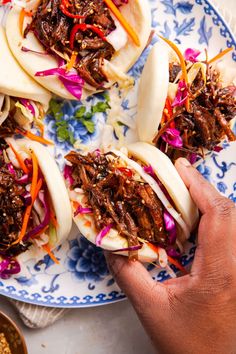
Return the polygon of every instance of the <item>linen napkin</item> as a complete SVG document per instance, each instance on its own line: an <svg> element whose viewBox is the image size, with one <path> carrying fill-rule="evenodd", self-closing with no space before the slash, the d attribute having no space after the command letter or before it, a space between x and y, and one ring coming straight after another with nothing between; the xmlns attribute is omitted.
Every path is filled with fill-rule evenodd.
<svg viewBox="0 0 236 354"><path fill-rule="evenodd" d="M32 328L43 328L48 326L52 324L56 321L63 317L70 309L62 309L46 307L33 305L18 301L10 300L13 305L14 305L18 312L20 317L26 326ZM221 0L213 0L212 2L218 10L223 16L229 26L236 36L236 17L229 12L225 9L220 7Z"/></svg>

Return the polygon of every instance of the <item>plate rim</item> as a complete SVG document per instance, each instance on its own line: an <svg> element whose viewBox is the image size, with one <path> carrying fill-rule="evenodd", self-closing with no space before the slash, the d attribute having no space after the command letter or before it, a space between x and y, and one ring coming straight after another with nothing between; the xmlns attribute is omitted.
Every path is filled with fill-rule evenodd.
<svg viewBox="0 0 236 354"><path fill-rule="evenodd" d="M0 295L10 299L42 307L44 306L54 308L85 308L101 306L110 304L126 300L127 298L123 293L115 290L105 294L101 293L93 296L85 296L81 300L79 296L66 297L60 296L58 298L47 295L43 297L40 294L36 293L29 294L26 289L22 291L25 293L20 295L11 293L18 290L13 286L7 286L4 288L2 288L4 285L1 279L0 281ZM212 23L217 27L221 24L226 32L225 40L227 41L230 39L232 46L236 51L236 38L231 28L227 25L225 17L221 14L219 9L217 5L213 4L211 0L193 0L193 4L194 3L203 7L203 11L206 15L211 17L211 18L215 16L219 24ZM30 299L25 296L33 296L37 294L37 299ZM73 298L79 301L86 301L77 303L78 302L69 303ZM191 256L188 261L184 264L188 265L192 260ZM234 61L236 61L236 54L233 58ZM45 301L39 299L41 296ZM104 299L99 299L99 297L104 297ZM205 12L210 10L210 13ZM52 299L48 298L52 297Z"/></svg>

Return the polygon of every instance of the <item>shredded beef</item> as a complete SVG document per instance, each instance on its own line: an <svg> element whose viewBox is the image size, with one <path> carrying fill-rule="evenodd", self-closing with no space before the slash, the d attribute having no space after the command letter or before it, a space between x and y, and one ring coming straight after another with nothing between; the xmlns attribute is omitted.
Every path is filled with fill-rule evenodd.
<svg viewBox="0 0 236 354"><path fill-rule="evenodd" d="M107 6L103 0L74 0L70 1L70 5L67 9L70 13L78 15L85 16L85 18L79 20L68 17L64 15L60 8L61 0L42 0L34 16L30 25L26 28L25 35L26 37L29 31L33 31L35 35L38 39L49 52L55 50L63 54L67 53L69 56L73 53L70 47L70 34L74 25L78 23L84 23L94 25L100 29L106 36L116 28L114 21ZM98 89L107 79L104 74L102 68L103 59L110 60L114 53L114 49L111 44L103 40L95 33L89 29L85 31L79 30L75 36L74 49L78 54L78 59L75 66L80 76L90 85Z"/></svg>
<svg viewBox="0 0 236 354"><path fill-rule="evenodd" d="M135 180L132 176L119 169L119 159L116 157L111 158L110 154L105 155L93 153L84 156L74 152L70 152L65 158L72 164L72 174L74 182L71 188L81 188L85 191L88 198L88 206L92 207L96 228L100 230L109 224L113 223L121 235L127 238L129 246L134 246L139 244L138 237L147 240L165 247L168 243L168 237L164 225L162 205L158 198L147 183Z"/></svg>
<svg viewBox="0 0 236 354"><path fill-rule="evenodd" d="M205 84L200 70L189 89L190 99L190 108L188 112L184 106L175 107L173 111L173 119L176 129L180 131L180 135L183 142L183 147L178 149L169 145L165 151L170 158L174 160L181 156L190 157L192 152L198 152L204 148L211 150L226 136L231 141L236 140L236 138L230 127L230 123L236 114L236 86L230 86L223 88L220 81L220 73L207 66L206 80ZM170 64L169 68L170 78L170 82L173 82L178 74L180 69L180 65ZM161 136L165 131L168 124L160 129L161 130L153 140L160 149L162 142Z"/></svg>
<svg viewBox="0 0 236 354"><path fill-rule="evenodd" d="M17 184L15 181L15 177L8 171L6 162L5 162L3 154L0 154L0 254L4 254L4 256L16 256L27 249L30 243L24 244L17 244L14 246L9 247L13 242L17 240L19 233L21 229L25 208L24 200L22 195L27 192L25 186ZM15 170L16 178L20 178L22 175L20 170ZM1 150L5 147L2 139L0 142Z"/></svg>
<svg viewBox="0 0 236 354"><path fill-rule="evenodd" d="M9 137L15 134L15 131L18 126L18 125L14 119L10 116L8 116L6 120L0 126L0 138L4 138Z"/></svg>

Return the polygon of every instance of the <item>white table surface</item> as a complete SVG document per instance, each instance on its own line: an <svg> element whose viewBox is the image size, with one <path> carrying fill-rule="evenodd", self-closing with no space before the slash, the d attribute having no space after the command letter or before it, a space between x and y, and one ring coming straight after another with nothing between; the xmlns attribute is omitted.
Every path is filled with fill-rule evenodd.
<svg viewBox="0 0 236 354"><path fill-rule="evenodd" d="M127 300L115 304L87 309L75 309L70 311L65 317L46 329L36 330L29 329L24 326L12 306L5 297L0 297L0 309L10 316L19 326L23 332L28 346L29 354L127 354L154 354L155 352L147 336L141 326L131 305ZM228 10L231 14L235 14L236 4L236 0L224 0L224 10ZM215 0L216 3L222 6L221 0Z"/></svg>

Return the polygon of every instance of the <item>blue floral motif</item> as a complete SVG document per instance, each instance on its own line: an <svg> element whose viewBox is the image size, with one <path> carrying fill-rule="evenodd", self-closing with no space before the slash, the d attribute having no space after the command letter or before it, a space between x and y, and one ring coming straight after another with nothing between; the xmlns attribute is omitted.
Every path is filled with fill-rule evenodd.
<svg viewBox="0 0 236 354"><path fill-rule="evenodd" d="M176 16L176 14L178 10L183 14L187 14L191 13L193 6L189 1L180 1L175 4L173 0L162 0L161 2L166 8L165 13L170 14Z"/></svg>
<svg viewBox="0 0 236 354"><path fill-rule="evenodd" d="M221 165L216 159L218 155L214 153L212 155L212 159L216 167L221 170L221 173L217 173L216 175L219 179L223 179L224 178L226 173L230 170L232 166L236 166L236 163L234 162L228 163L224 161L221 162Z"/></svg>
<svg viewBox="0 0 236 354"><path fill-rule="evenodd" d="M219 191L220 192L224 194L225 194L227 189L228 189L227 185L223 182L218 182L217 184L217 188Z"/></svg>
<svg viewBox="0 0 236 354"><path fill-rule="evenodd" d="M165 21L164 26L164 30L159 32L163 35L162 36L168 39L170 38L171 30L169 26L167 21Z"/></svg>
<svg viewBox="0 0 236 354"><path fill-rule="evenodd" d="M197 167L197 170L202 174L204 178L210 182L211 180L211 175L212 171L210 167L205 164L205 161Z"/></svg>
<svg viewBox="0 0 236 354"><path fill-rule="evenodd" d="M96 282L101 280L109 274L104 255L101 249L95 246L82 236L78 241L76 240L71 241L70 248L68 253L66 262L68 270L70 271L77 280L82 281ZM94 286L90 289L93 290Z"/></svg>
<svg viewBox="0 0 236 354"><path fill-rule="evenodd" d="M209 41L212 36L212 27L209 27L209 29L207 29L206 19L205 15L200 22L200 26L198 32L198 33L200 36L199 40L199 44L204 44L209 45Z"/></svg>
<svg viewBox="0 0 236 354"><path fill-rule="evenodd" d="M16 280L17 282L23 286L26 286L31 287L33 285L38 284L38 281L34 278L36 277L32 276L29 278L25 276L19 276L21 277L17 277Z"/></svg>
<svg viewBox="0 0 236 354"><path fill-rule="evenodd" d="M193 18L188 19L190 20L184 19L182 23L177 22L179 21L174 20L174 30L176 34L176 36L181 36L179 35L187 36L193 31L195 23L195 19Z"/></svg>

